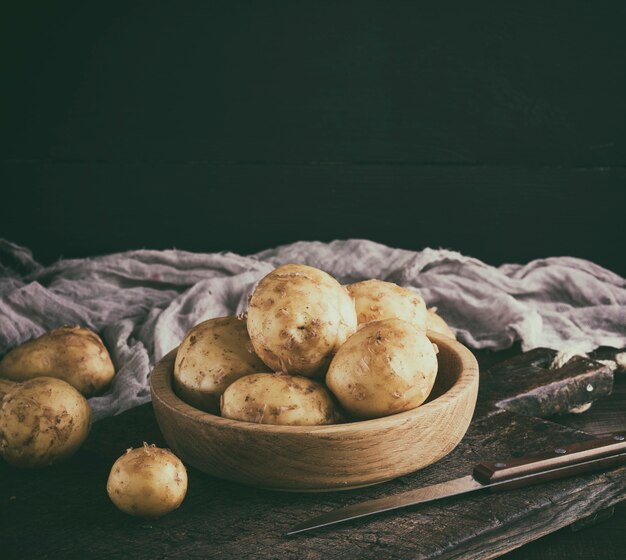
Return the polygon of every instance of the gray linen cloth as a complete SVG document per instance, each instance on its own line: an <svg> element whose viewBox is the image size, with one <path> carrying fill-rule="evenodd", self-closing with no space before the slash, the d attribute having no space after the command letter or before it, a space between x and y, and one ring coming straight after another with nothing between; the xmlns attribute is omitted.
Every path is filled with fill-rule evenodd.
<svg viewBox="0 0 626 560"><path fill-rule="evenodd" d="M330 242L300 242L246 256L229 253L198 254L177 250L140 250L87 259L61 260L45 268L35 261L27 249L0 239L0 357L17 345L63 324L80 324L100 333L113 358L117 374L111 388L103 395L89 399L97 420L149 401L149 374L154 363L179 344L188 328L208 318L241 313L256 282L275 267L285 263L303 263L323 269L344 283L376 277L418 290L430 306L436 306L464 344L474 348L505 349L518 339L524 351L540 345L560 349L573 346L588 351L598 346L626 347L626 280L594 263L575 258L559 257L536 260L524 265L511 264L495 267L453 251L428 249L417 252L392 248L370 241L353 239Z"/></svg>

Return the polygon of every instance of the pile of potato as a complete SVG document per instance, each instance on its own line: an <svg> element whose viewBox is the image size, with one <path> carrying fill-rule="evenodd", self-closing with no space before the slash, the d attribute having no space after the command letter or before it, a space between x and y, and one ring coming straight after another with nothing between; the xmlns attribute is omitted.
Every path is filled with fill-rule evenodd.
<svg viewBox="0 0 626 560"><path fill-rule="evenodd" d="M53 465L75 453L86 438L91 426L91 411L86 398L104 390L112 380L115 372L109 355L101 339L91 330L75 326L65 326L54 329L35 339L21 345L9 352L0 362L0 454L8 463L18 467L33 468Z"/></svg>
<svg viewBox="0 0 626 560"><path fill-rule="evenodd" d="M101 339L91 330L76 326L64 326L52 330L13 349L0 362L0 456L12 466L22 468L38 468L53 465L73 455L84 442L90 430L92 414L86 398L102 392L111 382L115 374L113 363ZM187 488L187 474L182 462L168 450L145 444L139 449L130 449L113 464L107 483L107 491L114 504L125 513L150 518L159 517L177 508L184 499Z"/></svg>
<svg viewBox="0 0 626 560"><path fill-rule="evenodd" d="M412 291L389 282L370 280L343 286L327 273L309 266L289 264L276 269L261 280L251 296L246 316L211 319L193 327L186 335L177 352L174 370L174 388L182 399L196 408L234 420L281 425L316 425L375 418L413 409L426 400L433 386L437 372L437 347L425 336L428 329L453 337L451 330L433 310L428 310L422 298Z"/></svg>
<svg viewBox="0 0 626 560"><path fill-rule="evenodd" d="M195 407L233 420L282 425L319 425L380 417L415 408L427 399L437 375L437 349L426 336L427 329L454 336L443 320L432 310L427 310L423 299L412 291L388 282L373 280L342 286L325 272L309 266L292 264L279 267L260 281L250 299L246 317L221 317L198 324L186 334L176 354L173 385L180 398ZM0 362L0 457L15 467L32 468L50 466L73 455L87 438L91 425L91 410L86 398L104 391L116 374L110 357L98 334L78 326L57 328L10 351ZM187 486L186 468L172 452L144 444L142 448L128 450L112 465L106 489L115 506L127 513L153 519L177 508L185 497Z"/></svg>

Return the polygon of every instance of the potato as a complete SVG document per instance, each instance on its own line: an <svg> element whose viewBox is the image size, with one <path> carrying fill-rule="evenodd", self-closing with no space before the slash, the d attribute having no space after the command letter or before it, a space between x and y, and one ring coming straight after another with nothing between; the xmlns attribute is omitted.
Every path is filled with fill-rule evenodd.
<svg viewBox="0 0 626 560"><path fill-rule="evenodd" d="M107 483L107 493L114 504L122 511L131 515L148 518L158 518L178 508L186 495L188 478L184 464L170 451L145 444L142 448L130 449L113 464Z"/></svg>
<svg viewBox="0 0 626 560"><path fill-rule="evenodd" d="M349 293L354 299L359 327L373 321L395 318L402 319L411 323L420 329L426 332L427 320L427 312L425 303L421 296L410 290L389 282L373 279L351 284L346 286Z"/></svg>
<svg viewBox="0 0 626 560"><path fill-rule="evenodd" d="M441 316L436 313L436 308L434 307L428 309L427 324L427 329L442 334L451 338L456 339L455 335L448 325Z"/></svg>
<svg viewBox="0 0 626 560"><path fill-rule="evenodd" d="M345 289L333 278L323 271L305 265L289 264L276 269L261 280L252 295L248 310L247 325L249 334L256 353L274 371L303 375L310 377L324 372L332 356L357 326L356 314L353 302Z"/></svg>
<svg viewBox="0 0 626 560"><path fill-rule="evenodd" d="M64 326L52 330L11 350L0 362L0 377L19 382L42 376L54 377L66 381L87 397L99 393L107 387L113 378L115 371L110 357L100 337L91 330L77 326Z"/></svg>
<svg viewBox="0 0 626 560"><path fill-rule="evenodd" d="M347 412L358 418L376 418L415 408L424 402L433 387L438 367L435 347L421 330L410 323L399 319L388 319L367 324L348 339L333 358L326 376L326 384Z"/></svg>
<svg viewBox="0 0 626 560"><path fill-rule="evenodd" d="M174 371L174 387L181 399L199 409L214 413L219 413L219 397L232 382L245 375L268 371L268 367L254 354L246 326L246 322L235 317L222 317L202 322L191 329L184 338L177 352Z"/></svg>
<svg viewBox="0 0 626 560"><path fill-rule="evenodd" d="M9 464L19 467L30 468L47 466L60 462L75 453L87 437L91 424L91 410L85 398L69 384L59 379L47 377L40 377L16 385L4 396L0 409L0 454Z"/></svg>
<svg viewBox="0 0 626 560"><path fill-rule="evenodd" d="M291 425L310 425L331 424L338 420L339 415L332 399L322 384L305 377L282 374L253 374L237 380L226 389L221 400L221 413L223 417L236 420L266 424Z"/></svg>

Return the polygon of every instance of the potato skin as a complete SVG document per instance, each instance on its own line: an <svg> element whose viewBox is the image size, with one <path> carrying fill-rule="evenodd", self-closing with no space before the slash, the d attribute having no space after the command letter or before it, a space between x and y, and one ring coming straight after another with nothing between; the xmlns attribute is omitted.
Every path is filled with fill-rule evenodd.
<svg viewBox="0 0 626 560"><path fill-rule="evenodd" d="M311 377L324 372L332 356L357 327L356 313L353 302L345 289L333 278L321 270L304 265L288 264L276 269L261 280L252 295L248 310L247 324L250 337L257 354L272 370Z"/></svg>
<svg viewBox="0 0 626 560"><path fill-rule="evenodd" d="M367 324L348 339L333 358L326 376L326 384L347 412L359 419L374 418L393 414L415 408L425 401L433 387L438 367L436 349L424 333L408 322L398 319L388 319Z"/></svg>
<svg viewBox="0 0 626 560"><path fill-rule="evenodd" d="M3 379L0 378L0 405L4 395L5 395L9 392L15 387L17 383L9 380Z"/></svg>
<svg viewBox="0 0 626 560"><path fill-rule="evenodd" d="M109 384L115 375L115 370L107 350L99 336L91 330L77 326L64 326L51 330L37 338L22 344L9 352L0 363L0 377L19 382L42 376L54 377L66 381L87 397L102 392Z"/></svg>
<svg viewBox="0 0 626 560"><path fill-rule="evenodd" d="M322 384L306 377L281 374L253 374L239 379L229 386L221 397L221 413L223 417L242 421L269 424L298 426L332 424L338 420L339 414L331 397Z"/></svg>
<svg viewBox="0 0 626 560"><path fill-rule="evenodd" d="M130 449L113 464L107 482L107 493L114 504L123 512L131 515L148 518L158 518L178 508L186 495L188 478L184 464L170 451L145 444L142 448Z"/></svg>
<svg viewBox="0 0 626 560"><path fill-rule="evenodd" d="M86 439L91 426L91 409L85 398L69 384L59 379L47 377L40 377L16 385L4 396L0 409L0 455L10 464L17 467L30 468L45 467L59 462L73 455Z"/></svg>
<svg viewBox="0 0 626 560"><path fill-rule="evenodd" d="M205 321L192 328L186 335L178 349L174 369L174 387L181 399L197 408L208 412L219 413L219 397L232 382L241 377L248 374L268 371L268 367L255 355L247 330L246 321L235 317L222 317Z"/></svg>
<svg viewBox="0 0 626 560"><path fill-rule="evenodd" d="M395 318L402 319L413 324L421 330L426 331L427 321L427 312L425 303L422 297L409 289L401 287L394 283L373 279L347 285L346 287L349 293L354 299L359 327L373 321Z"/></svg>
<svg viewBox="0 0 626 560"><path fill-rule="evenodd" d="M454 333L442 317L436 313L436 308L428 308L427 325L427 329L442 334L451 338L456 339L456 337Z"/></svg>

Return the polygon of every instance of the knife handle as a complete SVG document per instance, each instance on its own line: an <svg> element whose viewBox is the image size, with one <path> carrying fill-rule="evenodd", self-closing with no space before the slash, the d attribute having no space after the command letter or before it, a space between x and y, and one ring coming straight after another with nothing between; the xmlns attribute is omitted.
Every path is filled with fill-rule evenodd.
<svg viewBox="0 0 626 560"><path fill-rule="evenodd" d="M613 467L626 462L626 432L619 432L612 435L567 445L556 447L549 452L534 456L510 459L505 461L485 462L476 466L473 472L474 478L482 484L497 484L499 489L519 487L600 469ZM509 480L511 484L502 484Z"/></svg>

